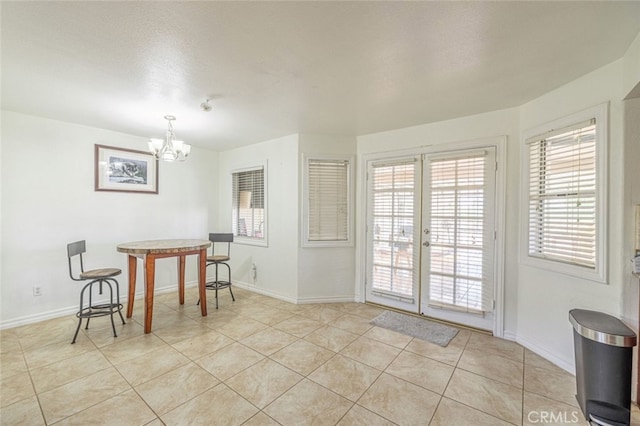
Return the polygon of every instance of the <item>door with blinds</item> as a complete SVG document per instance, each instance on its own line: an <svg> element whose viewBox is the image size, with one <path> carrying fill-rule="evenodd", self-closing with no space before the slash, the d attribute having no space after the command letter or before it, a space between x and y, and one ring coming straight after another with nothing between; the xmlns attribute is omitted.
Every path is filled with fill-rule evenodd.
<svg viewBox="0 0 640 426"><path fill-rule="evenodd" d="M419 280L418 272L420 249L420 215L421 165L419 156L386 161L370 162L368 166L367 247L367 269L366 300L383 305L417 313L419 301Z"/></svg>
<svg viewBox="0 0 640 426"><path fill-rule="evenodd" d="M493 329L495 254L495 186L496 164L495 147L475 150L426 155L424 162L424 177L421 296L420 312L425 315L488 330Z"/></svg>

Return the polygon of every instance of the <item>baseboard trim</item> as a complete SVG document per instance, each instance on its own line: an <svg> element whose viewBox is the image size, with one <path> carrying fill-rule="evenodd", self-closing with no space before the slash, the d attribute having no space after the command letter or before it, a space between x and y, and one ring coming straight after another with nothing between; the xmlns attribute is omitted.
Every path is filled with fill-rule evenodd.
<svg viewBox="0 0 640 426"><path fill-rule="evenodd" d="M515 341L521 345L535 353L540 356L546 359L559 367L573 375L575 375L575 366L573 361L568 361L564 359L560 358L547 350L537 343L526 338L520 336L516 336Z"/></svg>
<svg viewBox="0 0 640 426"><path fill-rule="evenodd" d="M66 307L36 314L29 315L0 322L0 330L9 329L21 326L66 316L74 315L78 309L77 305ZM177 291L178 286L163 287L156 289L154 293L156 295ZM136 293L134 300L144 299L144 291ZM192 282L185 283L185 287L196 287L198 282L194 281ZM127 295L121 293L121 303L126 306ZM96 300L97 303L104 302L109 302L106 298L104 301Z"/></svg>
<svg viewBox="0 0 640 426"><path fill-rule="evenodd" d="M291 303L295 304L297 303L297 299L274 292L245 282L239 281L233 281L233 286L249 291L259 294L277 299Z"/></svg>

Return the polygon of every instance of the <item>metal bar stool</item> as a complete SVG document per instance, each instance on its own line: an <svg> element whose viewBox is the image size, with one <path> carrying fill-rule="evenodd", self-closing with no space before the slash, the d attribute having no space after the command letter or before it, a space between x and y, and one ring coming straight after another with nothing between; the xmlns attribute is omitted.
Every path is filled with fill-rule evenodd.
<svg viewBox="0 0 640 426"><path fill-rule="evenodd" d="M212 243L212 255L207 257L207 262L206 266L215 265L215 279L206 283L206 289L215 291L216 309L218 309L218 290L228 288L230 292L233 301L236 301L231 288L231 274L230 265L227 263L230 259L230 245L233 241L233 233L209 233L209 239ZM220 279L218 273L218 269L219 265L223 265L227 267L228 271L228 280L225 281ZM216 248L216 244L226 244L226 254L215 254Z"/></svg>
<svg viewBox="0 0 640 426"><path fill-rule="evenodd" d="M70 278L75 281L86 281L90 280L82 289L80 297L80 302L79 311L75 314L79 321L73 338L72 345L76 342L77 336L82 323L82 319L87 318L85 330L89 328L89 322L91 318L110 315L114 337L117 337L113 315L117 311L124 325L125 321L121 311L124 306L120 303L119 290L119 283L114 277L121 274L121 270L117 268L104 268L84 271L83 258L82 254L86 252L86 247L85 240L67 244L69 271ZM98 294L103 295L103 285L108 286L110 298L108 302L98 303L93 303L93 290L95 284L98 288ZM80 273L76 278L73 273L72 258L79 255ZM88 296L88 302L85 307L85 297ZM115 301L114 298L113 283L115 286Z"/></svg>

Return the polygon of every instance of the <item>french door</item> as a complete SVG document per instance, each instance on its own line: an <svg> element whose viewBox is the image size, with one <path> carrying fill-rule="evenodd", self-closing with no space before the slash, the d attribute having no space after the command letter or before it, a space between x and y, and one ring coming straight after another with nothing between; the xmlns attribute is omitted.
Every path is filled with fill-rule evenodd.
<svg viewBox="0 0 640 426"><path fill-rule="evenodd" d="M367 268L366 299L382 305L489 330L493 330L495 251L495 186L496 154L494 146L479 149L431 153L388 161L373 161L368 164L367 249Z"/></svg>

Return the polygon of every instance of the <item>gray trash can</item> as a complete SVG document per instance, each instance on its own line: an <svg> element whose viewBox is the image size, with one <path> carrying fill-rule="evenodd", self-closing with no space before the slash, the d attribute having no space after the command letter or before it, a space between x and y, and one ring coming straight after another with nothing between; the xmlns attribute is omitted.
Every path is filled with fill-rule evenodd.
<svg viewBox="0 0 640 426"><path fill-rule="evenodd" d="M630 424L631 386L632 372L632 352L637 340L636 334L617 318L600 312L578 309L574 309L569 312L569 319L573 327L576 371L577 399L585 418L598 424L616 426Z"/></svg>

